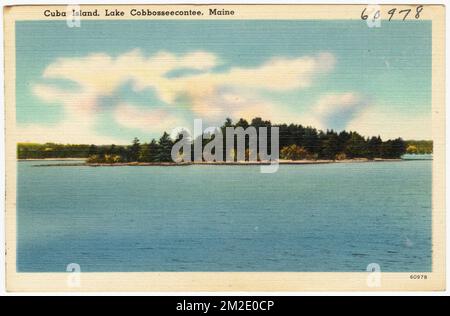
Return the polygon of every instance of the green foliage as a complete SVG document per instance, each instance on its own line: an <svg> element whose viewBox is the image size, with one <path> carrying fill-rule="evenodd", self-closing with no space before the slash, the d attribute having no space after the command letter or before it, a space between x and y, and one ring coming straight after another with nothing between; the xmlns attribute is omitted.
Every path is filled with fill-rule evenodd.
<svg viewBox="0 0 450 316"><path fill-rule="evenodd" d="M411 152L409 153L420 154L432 154L433 152L433 142L429 140L407 140L406 143L407 149L409 146L413 146L416 148L416 152ZM412 149L413 148L409 149L412 150Z"/></svg>
<svg viewBox="0 0 450 316"><path fill-rule="evenodd" d="M366 157L368 152L368 148L366 140L362 136L355 132L351 132L350 135L350 139L347 141L344 152L348 158L361 158Z"/></svg>
<svg viewBox="0 0 450 316"><path fill-rule="evenodd" d="M418 152L418 150L416 146L414 145L408 145L406 151L406 153L411 154L417 154Z"/></svg>
<svg viewBox="0 0 450 316"><path fill-rule="evenodd" d="M141 146L138 138L135 137L133 140L132 145L130 146L128 151L129 153L128 158L129 156L129 160L134 161L138 161L139 155L141 148Z"/></svg>
<svg viewBox="0 0 450 316"><path fill-rule="evenodd" d="M49 143L42 144L30 143L18 143L17 148L17 155L19 159L31 159L54 158L84 158L89 156L90 145L69 145Z"/></svg>
<svg viewBox="0 0 450 316"><path fill-rule="evenodd" d="M89 156L86 161L89 163L106 163L111 164L124 162L123 158L119 155L108 154L102 155L95 154L90 156Z"/></svg>
<svg viewBox="0 0 450 316"><path fill-rule="evenodd" d="M381 158L394 159L399 157L405 153L406 153L406 143L400 138L398 138L393 140L389 140L385 142L381 145Z"/></svg>
<svg viewBox="0 0 450 316"><path fill-rule="evenodd" d="M164 132L163 136L160 139L158 143L158 148L157 155L156 157L158 161L163 162L170 162L172 161L171 152L172 147L174 143L171 139L168 133Z"/></svg>
<svg viewBox="0 0 450 316"><path fill-rule="evenodd" d="M159 145L154 138L149 144L143 144L140 149L139 156L139 161L142 162L158 162Z"/></svg>
<svg viewBox="0 0 450 316"><path fill-rule="evenodd" d="M294 144L292 144L292 145L284 147L280 150L280 157L281 159L294 160L302 160L307 159L309 154L307 150Z"/></svg>
<svg viewBox="0 0 450 316"><path fill-rule="evenodd" d="M104 162L104 156L96 155L98 154L92 154L94 155L90 155L87 159L86 162L89 163L100 163Z"/></svg>
<svg viewBox="0 0 450 316"><path fill-rule="evenodd" d="M236 124L228 117L220 129L224 137L223 151L226 158L225 132L227 127L241 127L246 128L253 125L256 129L259 137L259 127L267 127L268 138L267 142L269 155L271 151L270 126L279 127L279 134L280 158L296 160L301 159L339 159L337 160L356 158L399 158L406 152L419 154L432 153L432 141L418 141L410 140L405 142L400 138L384 141L377 135L367 139L354 131L342 131L338 133L332 130L322 131L312 127L295 124L282 124L274 125L269 121L264 121L261 117L256 117L249 122L241 118ZM154 139L149 143L141 144L138 138L134 138L131 145L127 146L119 145L70 145L48 143L44 144L26 143L19 143L17 147L18 159L66 158L88 158L88 162L96 163L141 162L172 162L171 149L175 141L171 139L168 133L164 132L158 142ZM209 137L201 141L204 147L213 138ZM248 136L246 142L246 159L249 159ZM234 150L236 152L236 140Z"/></svg>
<svg viewBox="0 0 450 316"><path fill-rule="evenodd" d="M337 155L336 153L335 160L343 160L347 159L347 157L345 153L338 153Z"/></svg>
<svg viewBox="0 0 450 316"><path fill-rule="evenodd" d="M374 158L381 157L381 153L382 139L381 140L380 136L376 137L375 136L371 138L370 138L367 143L367 156L372 159Z"/></svg>
<svg viewBox="0 0 450 316"><path fill-rule="evenodd" d="M320 136L321 142L321 149L320 154L321 158L326 159L334 159L335 157L342 149L341 143L337 134L332 131L327 131L326 135L322 133Z"/></svg>

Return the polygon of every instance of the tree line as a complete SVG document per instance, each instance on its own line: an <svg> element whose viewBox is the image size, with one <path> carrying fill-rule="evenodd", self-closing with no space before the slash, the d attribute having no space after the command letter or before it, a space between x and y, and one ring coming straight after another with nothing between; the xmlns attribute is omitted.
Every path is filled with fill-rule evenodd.
<svg viewBox="0 0 450 316"><path fill-rule="evenodd" d="M433 151L433 145L432 141L422 140L409 140L408 142L407 140L407 145L406 152L409 154L431 154Z"/></svg>
<svg viewBox="0 0 450 316"><path fill-rule="evenodd" d="M250 126L255 127L258 133L260 127L267 127L268 149L270 154L270 127L279 127L279 137L280 159L299 160L305 159L312 160L321 159L340 160L344 159L365 158L371 159L378 158L392 159L399 158L406 153L432 153L432 141L406 141L400 138L390 139L383 141L380 136L365 137L354 131L345 131L337 132L333 130L322 131L310 126L303 126L299 124L273 124L260 118L254 118L249 122L242 118L235 123L229 117L220 128L224 136L226 127L241 127L245 129ZM68 145L49 143L44 144L26 143L18 143L18 159L64 158L88 158L87 162L98 163L143 162L172 162L171 151L176 139L172 139L166 131L158 140L154 139L143 143L136 137L130 145ZM202 140L203 147L215 137L205 135ZM245 146L248 151L248 138Z"/></svg>

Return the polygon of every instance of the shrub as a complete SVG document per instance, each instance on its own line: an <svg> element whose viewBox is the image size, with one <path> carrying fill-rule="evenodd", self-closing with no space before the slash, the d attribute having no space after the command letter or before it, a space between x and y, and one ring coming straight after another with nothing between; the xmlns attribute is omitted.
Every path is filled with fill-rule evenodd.
<svg viewBox="0 0 450 316"><path fill-rule="evenodd" d="M104 158L102 156L98 155L92 155L88 157L86 161L88 163L99 163L104 162Z"/></svg>
<svg viewBox="0 0 450 316"><path fill-rule="evenodd" d="M308 152L304 147L300 147L294 144L282 148L280 152L280 156L282 159L293 160L302 160L310 158L310 156Z"/></svg>
<svg viewBox="0 0 450 316"><path fill-rule="evenodd" d="M347 159L346 154L344 153L338 153L337 155L336 153L335 159L338 160L343 160Z"/></svg>

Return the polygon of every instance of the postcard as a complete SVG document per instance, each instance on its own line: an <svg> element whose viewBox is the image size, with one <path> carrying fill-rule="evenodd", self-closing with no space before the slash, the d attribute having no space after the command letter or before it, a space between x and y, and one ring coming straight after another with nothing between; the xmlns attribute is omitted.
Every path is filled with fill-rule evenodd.
<svg viewBox="0 0 450 316"><path fill-rule="evenodd" d="M109 5L5 6L6 228L6 277L8 291L142 291L155 292L178 291L358 291L445 290L445 8L440 5Z"/></svg>

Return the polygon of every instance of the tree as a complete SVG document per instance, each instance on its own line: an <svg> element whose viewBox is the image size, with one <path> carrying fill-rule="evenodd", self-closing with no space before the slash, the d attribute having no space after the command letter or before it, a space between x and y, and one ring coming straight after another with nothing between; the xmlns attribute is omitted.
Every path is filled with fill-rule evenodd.
<svg viewBox="0 0 450 316"><path fill-rule="evenodd" d="M303 137L304 141L303 145L307 151L313 154L313 153L317 153L320 151L321 147L319 143L319 138L318 133L316 129L311 127L307 127L304 131L304 135Z"/></svg>
<svg viewBox="0 0 450 316"><path fill-rule="evenodd" d="M406 153L406 145L405 141L401 138L397 138L393 140L392 145L392 153L394 157L395 158L399 158Z"/></svg>
<svg viewBox="0 0 450 316"><path fill-rule="evenodd" d="M416 146L414 145L409 145L406 150L407 153L410 154L417 154L418 152L418 150Z"/></svg>
<svg viewBox="0 0 450 316"><path fill-rule="evenodd" d="M149 162L150 160L150 156L149 158L150 153L148 149L149 145L150 144L145 143L141 145L139 153L138 161L141 162Z"/></svg>
<svg viewBox="0 0 450 316"><path fill-rule="evenodd" d="M337 154L339 153L340 149L339 137L338 136L335 132L331 131L327 131L327 134L322 135L322 141L320 157L326 159L330 159L334 160Z"/></svg>
<svg viewBox="0 0 450 316"><path fill-rule="evenodd" d="M368 156L368 158L372 159L381 156L381 146L383 142L382 141L380 137L381 136L375 137L375 136L369 139L367 146Z"/></svg>
<svg viewBox="0 0 450 316"><path fill-rule="evenodd" d="M280 136L279 145L282 151L282 158L289 159L349 159L362 157L372 159L377 157L386 158L399 158L405 153L429 154L433 152L433 142L429 140L411 140L405 141L399 138L382 142L381 136L365 138L356 132L342 131L338 133L332 130L321 131L309 126L303 126L299 124L274 124L259 117L255 117L249 122L242 118L235 123L228 117L221 127L223 138L223 156L227 157L226 138L226 127L241 127L246 129L250 126L256 128L259 148L260 127L267 127L267 139L268 153L271 154L271 132L270 127L278 127ZM135 138L130 146L114 145L80 145L47 143L43 144L27 143L17 143L17 157L23 159L36 158L85 158L92 157L88 161L102 162L107 161L111 163L122 161L127 162L141 161L146 162L172 161L171 156L173 141L165 131L158 142L154 139L149 143L141 145L138 138ZM203 150L210 142L215 140L215 136L209 135L202 138L197 144L202 144ZM247 157L250 153L248 136L246 136L245 147ZM233 151L236 155L236 135L235 138L235 146ZM194 149L190 153L194 155Z"/></svg>
<svg viewBox="0 0 450 316"><path fill-rule="evenodd" d="M94 154L94 155L89 156L86 161L88 163L99 163L104 162L104 161L103 157L101 157L98 155Z"/></svg>
<svg viewBox="0 0 450 316"><path fill-rule="evenodd" d="M147 161L150 162L157 162L158 160L159 149L159 145L154 138L152 140L149 145L148 143L147 152Z"/></svg>
<svg viewBox="0 0 450 316"><path fill-rule="evenodd" d="M336 154L335 159L336 160L343 160L347 159L346 154L341 152L341 153Z"/></svg>
<svg viewBox="0 0 450 316"><path fill-rule="evenodd" d="M280 152L280 156L282 159L293 160L302 160L307 159L308 155L308 151L304 148L293 144L292 145L285 147L282 148Z"/></svg>
<svg viewBox="0 0 450 316"><path fill-rule="evenodd" d="M429 140L408 140L404 142L406 142L407 148L410 146L412 146L416 147L417 151L417 154L432 154L433 152L433 141Z"/></svg>
<svg viewBox="0 0 450 316"><path fill-rule="evenodd" d="M92 144L92 145L89 146L88 155L89 156L94 155L98 153L98 149L97 146L96 146Z"/></svg>
<svg viewBox="0 0 450 316"><path fill-rule="evenodd" d="M141 146L138 138L136 136L133 140L132 144L129 148L129 160L135 162L133 161L138 161L139 157L140 149Z"/></svg>
<svg viewBox="0 0 450 316"><path fill-rule="evenodd" d="M360 135L356 132L351 132L350 138L347 144L345 151L346 156L350 158L361 158L366 156L367 154L367 145L365 139Z"/></svg>
<svg viewBox="0 0 450 316"><path fill-rule="evenodd" d="M232 127L233 125L231 118L226 118L226 119L224 123L223 127Z"/></svg>
<svg viewBox="0 0 450 316"><path fill-rule="evenodd" d="M110 154L105 154L104 159L103 157L103 162L112 164L114 163L118 163L123 162L122 157L118 155Z"/></svg>
<svg viewBox="0 0 450 316"><path fill-rule="evenodd" d="M152 139L150 143L145 143L141 146L139 154L139 161L142 162L158 162L159 149L160 147L158 143L157 143L155 139Z"/></svg>
<svg viewBox="0 0 450 316"><path fill-rule="evenodd" d="M398 138L393 140L389 140L383 143L381 147L381 154L382 158L393 159L397 159L401 157L406 151L406 143L400 138Z"/></svg>
<svg viewBox="0 0 450 316"><path fill-rule="evenodd" d="M263 118L257 117L255 118L253 118L250 124L250 125L256 127L254 128L265 127L269 127L271 126L271 122L269 121L265 121L261 119Z"/></svg>
<svg viewBox="0 0 450 316"><path fill-rule="evenodd" d="M250 126L249 125L249 124L245 119L241 118L236 124L235 126L237 127L241 127L245 129Z"/></svg>
<svg viewBox="0 0 450 316"><path fill-rule="evenodd" d="M172 162L171 151L173 144L173 142L170 137L168 133L164 132L158 143L159 146L158 151L157 157L158 161L163 162Z"/></svg>
<svg viewBox="0 0 450 316"><path fill-rule="evenodd" d="M130 157L129 157L130 155L129 150L124 146L120 146L117 151L118 155L121 157L124 162L127 162L132 161Z"/></svg>

